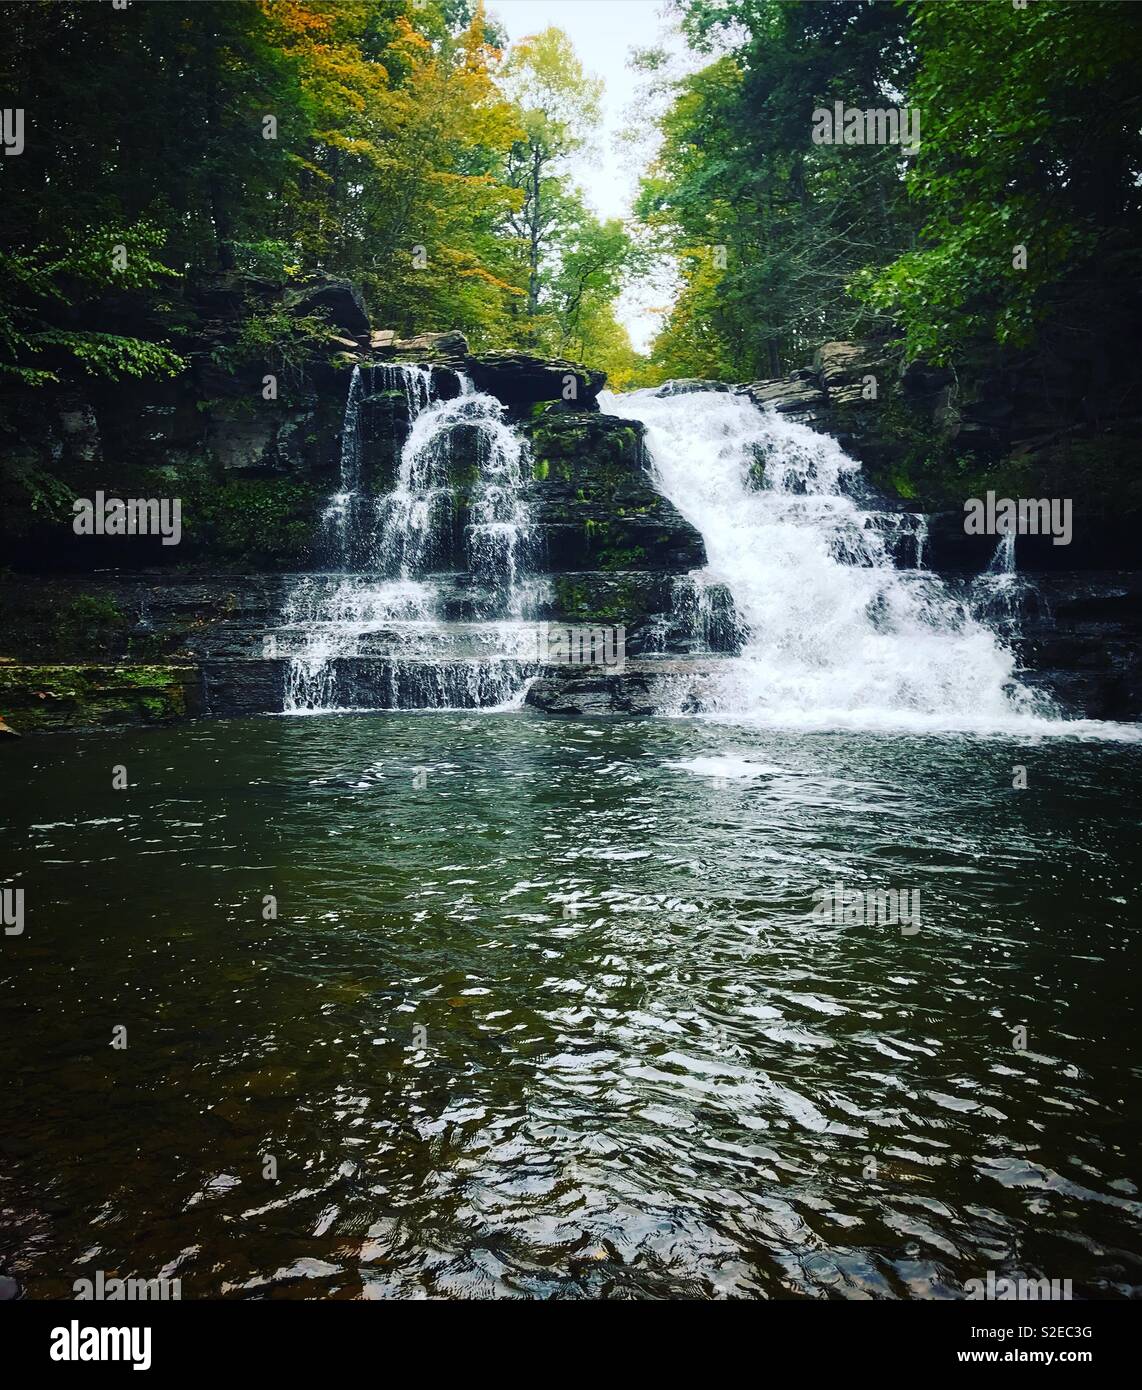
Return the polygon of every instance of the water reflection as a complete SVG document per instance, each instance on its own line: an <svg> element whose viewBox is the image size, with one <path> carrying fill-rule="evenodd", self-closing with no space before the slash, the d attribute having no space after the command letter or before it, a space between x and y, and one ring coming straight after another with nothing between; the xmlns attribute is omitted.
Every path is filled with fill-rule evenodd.
<svg viewBox="0 0 1142 1390"><path fill-rule="evenodd" d="M1130 1108L1137 962L1128 909L1137 883L1138 747L762 732L692 723L557 724L520 714L271 720L24 742L5 753L7 880L26 889L26 933L0 947L9 1082L0 1101L8 1264L37 1296L61 1295L92 1269L182 1277L184 1296L675 1296L954 1297L986 1271L1073 1279L1077 1297L1137 1291L1142 1206L1131 1180L1137 1127ZM920 933L812 919L813 891L837 880L855 889L908 886L923 895ZM127 766L131 788L112 791L112 764ZM1028 791L1011 789L1013 763L1027 765ZM108 1047L118 1024L129 1030L125 1052Z"/></svg>

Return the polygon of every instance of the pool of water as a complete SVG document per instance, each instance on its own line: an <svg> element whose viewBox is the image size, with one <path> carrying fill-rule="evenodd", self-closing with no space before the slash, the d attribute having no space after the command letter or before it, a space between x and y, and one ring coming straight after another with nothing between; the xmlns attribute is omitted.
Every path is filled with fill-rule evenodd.
<svg viewBox="0 0 1142 1390"><path fill-rule="evenodd" d="M687 720L559 723L520 713L268 719L24 740L3 749L4 885L24 889L24 934L0 937L0 1012L6 1057L0 1099L0 1263L34 1297L66 1296L80 1276L178 1277L189 1297L743 1297L954 1298L987 1273L1071 1279L1075 1297L1125 1297L1142 1291L1142 1201L1135 1186L1140 746L1094 742L761 731ZM918 929L822 911L821 889L918 893Z"/></svg>

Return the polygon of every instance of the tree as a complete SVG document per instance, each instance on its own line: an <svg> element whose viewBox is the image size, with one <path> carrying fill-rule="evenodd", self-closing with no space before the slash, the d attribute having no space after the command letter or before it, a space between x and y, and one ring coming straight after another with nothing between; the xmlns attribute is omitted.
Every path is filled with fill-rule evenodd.
<svg viewBox="0 0 1142 1390"><path fill-rule="evenodd" d="M1040 2L1024 10L953 2L910 7L919 70L909 98L924 114L923 136L908 188L923 218L918 245L878 271L865 271L855 285L869 303L893 316L906 332L909 352L942 361L995 349L1038 347L1040 353L1089 361L1096 377L1106 370L1106 343L1126 340L1138 315L1141 268L1137 249L1142 222L1142 96L1136 79L1142 60L1142 8L1097 0L1082 5ZM1026 248L1026 268L1017 267L1019 246Z"/></svg>
<svg viewBox="0 0 1142 1390"><path fill-rule="evenodd" d="M856 5L830 0L808 6L785 0L685 0L682 19L695 45L731 49L679 83L674 102L661 122L663 145L655 167L643 184L637 210L664 250L677 257L684 286L679 308L655 354L663 369L671 369L669 352L678 347L699 374L772 375L801 362L810 344L863 330L875 319L871 306L848 299L846 287L857 270L886 262L909 242L910 231L900 147L833 147L812 143L812 110L837 100L864 107L894 105L891 94L906 84L911 58L904 14L891 5Z"/></svg>
<svg viewBox="0 0 1142 1390"><path fill-rule="evenodd" d="M569 156L583 145L600 118L601 81L587 77L566 34L553 26L515 45L503 69L500 84L516 109L522 136L512 144L507 163L507 182L522 193L521 205L509 220L510 231L524 244L527 268L526 314L533 320L540 308L542 266L564 213L559 177Z"/></svg>

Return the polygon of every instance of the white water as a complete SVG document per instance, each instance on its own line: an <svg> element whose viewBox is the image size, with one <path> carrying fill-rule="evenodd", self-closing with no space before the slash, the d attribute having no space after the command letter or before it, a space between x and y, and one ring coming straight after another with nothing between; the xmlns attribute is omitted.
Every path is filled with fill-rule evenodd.
<svg viewBox="0 0 1142 1390"><path fill-rule="evenodd" d="M389 708L515 707L537 667L537 627L523 620L539 595L527 578L531 522L522 497L526 459L523 439L505 422L503 406L457 372L458 395L448 400L434 399L432 372L420 366L396 365L353 369L341 436L340 490L330 498L322 518L321 541L335 571L298 577L283 604L280 628L269 636L273 654L289 655L284 712L307 713L357 707L352 669L338 664L348 658L370 658L372 670L361 672L362 690L384 688ZM392 490L372 496L362 485L361 405L373 391L404 391L410 425ZM459 432L465 432L470 472L462 542L466 569L480 587L470 602L476 622L446 622L440 611L454 562L456 512L460 504L454 452Z"/></svg>
<svg viewBox="0 0 1142 1390"><path fill-rule="evenodd" d="M709 564L695 578L700 585L724 584L734 599L742 642L740 657L726 659L704 693L706 709L713 714L808 728L908 728L920 730L1074 731L1106 727L1082 720L1063 725L1048 701L1026 689L1016 677L1012 652L934 574L894 567L886 541L900 525L900 515L862 511L849 494L860 467L835 441L728 392L703 392L662 397L644 390L619 397L604 392L602 409L643 423L656 486L703 535ZM919 559L924 531L917 528L915 548Z"/></svg>
<svg viewBox="0 0 1142 1390"><path fill-rule="evenodd" d="M725 648L726 629L736 625L740 656L712 658L710 676L699 683L668 675L661 688L677 690L678 713L698 707L710 717L816 729L867 728L1131 737L1132 726L1060 720L1049 701L1023 687L1001 633L1013 633L1018 599L1013 547L1001 546L988 570L961 600L922 565L927 523L921 515L863 509L858 465L831 439L724 391L658 398L651 392L602 396L603 410L644 422L655 484L704 537L709 564L676 583L676 615L699 649ZM517 708L540 663L539 625L527 620L543 597L543 580L530 575L531 522L523 500L527 461L524 441L505 421L501 404L458 377L459 395L434 400L432 374L424 368L397 366L353 371L342 430L341 485L324 512L322 535L334 572L299 577L286 600L271 654L290 656L285 711L298 714L375 705L379 687L389 708ZM377 497L362 485L361 406L378 387L404 390L411 425L392 490ZM457 510L462 494L467 500L459 538Z"/></svg>

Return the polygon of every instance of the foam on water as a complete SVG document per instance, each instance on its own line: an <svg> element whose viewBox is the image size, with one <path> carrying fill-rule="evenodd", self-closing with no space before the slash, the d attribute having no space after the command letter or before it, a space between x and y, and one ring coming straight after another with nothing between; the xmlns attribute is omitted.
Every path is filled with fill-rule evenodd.
<svg viewBox="0 0 1142 1390"><path fill-rule="evenodd" d="M322 517L318 543L332 571L298 577L283 604L279 628L268 636L273 655L288 656L284 712L309 713L362 708L358 698L370 688L386 692L386 708L517 708L536 669L536 624L524 621L542 598L544 588L528 578L532 527L523 495L526 457L524 439L505 421L502 403L478 391L463 373L454 373L456 394L438 399L430 368L397 364L352 370L341 436L340 489L330 497ZM374 496L363 484L361 406L371 395L397 390L404 394L410 428L402 448L393 487ZM442 620L442 590L452 576L457 498L455 454L459 440L467 450L466 465L474 469L463 525L464 563L479 587L471 590L477 621L464 626Z"/></svg>
<svg viewBox="0 0 1142 1390"><path fill-rule="evenodd" d="M663 397L643 390L620 396L603 393L602 409L644 423L655 485L703 535L709 564L696 578L704 587L722 583L733 597L739 629L740 655L726 661L705 694L705 714L784 727L1093 733L1124 737L1122 726L1062 720L1051 702L1018 680L1014 655L997 634L931 572L898 569L892 553L902 514L864 510L853 495L861 492L860 467L833 439L728 392L699 392ZM909 518L916 562L922 559L923 518Z"/></svg>

